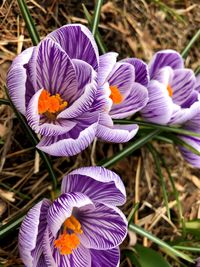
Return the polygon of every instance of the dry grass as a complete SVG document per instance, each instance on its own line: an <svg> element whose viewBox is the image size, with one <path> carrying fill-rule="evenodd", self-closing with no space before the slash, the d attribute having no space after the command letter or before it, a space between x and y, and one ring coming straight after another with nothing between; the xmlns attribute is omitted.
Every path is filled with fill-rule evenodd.
<svg viewBox="0 0 200 267"><path fill-rule="evenodd" d="M120 58L131 56L149 60L154 52L159 49L172 48L181 51L199 27L200 21L200 8L198 0L172 1L144 1L113 0L106 1L102 9L100 31L109 50L120 52ZM51 181L43 164L28 139L24 138L24 133L9 106L0 105L0 140L4 142L0 147L0 213L1 223L4 224L18 213L31 206L45 196L52 196ZM167 218L159 181L155 171L154 163L148 151L144 147L142 150L116 164L113 168L122 177L127 189L127 204L122 208L127 216L135 203L140 202L140 207L134 219L137 224L152 232L163 240L172 240L181 234L178 229L176 204L173 194L170 194L170 206L173 216L171 221ZM32 44L28 35L16 0L4 0L0 8L0 97L6 97L3 88L5 82L7 69L16 55ZM157 148L164 156L175 180L177 189L180 194L180 199L183 205L183 212L186 219L200 218L200 190L199 171L187 165L175 148L170 145L155 143ZM41 38L54 29L66 23L81 23L86 24L81 6L81 1L29 0L27 2ZM57 174L58 179L60 182L64 174L76 168L93 164L103 158L111 156L123 146L106 144L98 142L94 146L89 148L77 156L69 158L53 158L53 166ZM21 262L19 258L17 247L17 230L4 239L0 249L0 262L5 266L20 266ZM192 49L185 64L195 69L200 63L200 46L198 42ZM83 1L89 10L93 10L93 1ZM169 192L172 192L165 169L163 169L166 179ZM150 246L151 242L146 239L140 241L146 246ZM122 266L128 266L126 260ZM12 189L12 193L8 188Z"/></svg>

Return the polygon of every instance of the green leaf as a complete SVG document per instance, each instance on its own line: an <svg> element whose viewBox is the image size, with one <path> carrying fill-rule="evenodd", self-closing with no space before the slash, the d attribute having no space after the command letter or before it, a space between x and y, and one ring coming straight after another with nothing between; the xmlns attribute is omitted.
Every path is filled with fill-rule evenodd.
<svg viewBox="0 0 200 267"><path fill-rule="evenodd" d="M147 145L147 147L152 155L155 163L158 175L159 176L162 189L163 193L164 200L167 212L167 214L170 221L171 219L170 211L169 207L168 200L168 195L167 191L166 186L162 172L160 164L160 158L156 150L155 148L154 150L153 144L152 146L149 142Z"/></svg>
<svg viewBox="0 0 200 267"><path fill-rule="evenodd" d="M8 93L8 91L6 87L5 88L5 89L7 96L12 108L16 115L24 131L29 139L32 143L34 147L38 144L39 141L36 135L27 124L25 118L18 111L15 107ZM52 164L50 158L45 153L40 150L36 148L42 159L47 169L52 180L53 189L55 190L57 186L57 180L53 170Z"/></svg>
<svg viewBox="0 0 200 267"><path fill-rule="evenodd" d="M3 105L10 105L10 104L9 100L1 98L0 99L0 104Z"/></svg>
<svg viewBox="0 0 200 267"><path fill-rule="evenodd" d="M106 53L107 49L104 43L103 42L103 41L99 32L98 29L97 29L95 37L96 40L100 50L102 54ZM83 8L83 11L86 18L91 29L92 23L92 17L84 4L82 4Z"/></svg>
<svg viewBox="0 0 200 267"><path fill-rule="evenodd" d="M92 33L95 38L96 34L98 27L100 17L101 7L103 3L103 0L97 0L96 3L95 7L94 16L92 22Z"/></svg>
<svg viewBox="0 0 200 267"><path fill-rule="evenodd" d="M131 262L132 263L133 263L135 267L142 267L140 263L137 258L136 253L137 252L133 249L131 248L127 248L129 249L122 250L122 253L127 257L128 257Z"/></svg>
<svg viewBox="0 0 200 267"><path fill-rule="evenodd" d="M189 52L189 51L193 45L198 39L200 36L200 28L192 38L188 44L184 49L181 54L184 59L186 58Z"/></svg>
<svg viewBox="0 0 200 267"><path fill-rule="evenodd" d="M97 165L100 165L104 167L109 167L115 163L119 161L125 157L129 155L136 150L140 148L156 136L160 133L160 130L156 130L154 131L153 131L148 134L147 135L137 139L135 142L131 143L115 155L112 157L98 163Z"/></svg>
<svg viewBox="0 0 200 267"><path fill-rule="evenodd" d="M30 36L32 41L33 45L37 45L39 43L40 39L39 35L37 31L33 20L31 16L26 3L25 0L17 0L22 14L24 20Z"/></svg>
<svg viewBox="0 0 200 267"><path fill-rule="evenodd" d="M144 126L148 128L157 129L159 129L164 132L171 132L176 133L181 135L185 135L192 136L200 137L200 133L199 135L198 133L186 130L179 127L170 126L166 126L158 124L148 122L139 120L123 120L117 119L119 120L114 120L114 123L119 124L138 124L140 126Z"/></svg>
<svg viewBox="0 0 200 267"><path fill-rule="evenodd" d="M142 236L147 238L155 243L159 246L163 248L176 256L181 258L189 262L194 263L194 260L189 256L180 251L175 249L167 243L160 239L155 236L149 232L136 225L132 224L130 224L129 227L129 229L137 234L141 235Z"/></svg>
<svg viewBox="0 0 200 267"><path fill-rule="evenodd" d="M136 250L137 254L137 258L141 266L142 267L157 267L155 266L164 267L171 267L171 266L159 253L152 249L147 247L145 247L141 245L137 244L134 248Z"/></svg>

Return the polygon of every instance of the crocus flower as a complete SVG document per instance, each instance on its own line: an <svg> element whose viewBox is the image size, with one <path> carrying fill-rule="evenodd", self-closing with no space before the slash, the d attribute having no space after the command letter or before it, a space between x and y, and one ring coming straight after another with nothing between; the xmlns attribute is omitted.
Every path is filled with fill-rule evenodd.
<svg viewBox="0 0 200 267"><path fill-rule="evenodd" d="M189 163L195 167L200 168L200 156L192 152L185 147L181 146L179 146L179 148L183 156ZM184 129L190 131L200 134L200 112L198 112L192 119L186 122L183 126ZM189 145L193 147L198 151L200 152L200 138L196 136L180 135L179 136L180 138ZM195 91L199 94L200 92L200 75L196 76Z"/></svg>
<svg viewBox="0 0 200 267"><path fill-rule="evenodd" d="M97 135L100 139L111 142L115 142L120 143L129 141L133 137L134 137L138 130L138 125L135 124L131 125L123 125L113 124L113 119L121 119L126 118L134 114L145 106L148 101L148 92L146 88L148 84L149 79L147 65L141 60L134 58L126 59L116 63L116 61L118 54L113 52L111 52L100 56L99 70L98 75L98 85L105 93L109 97L110 105L107 105L107 109L102 112L100 118L97 130Z"/></svg>
<svg viewBox="0 0 200 267"><path fill-rule="evenodd" d="M142 111L141 113L144 119L151 122L162 124L174 125L175 124L182 124L194 117L199 111L200 107L199 97L197 92L195 89L196 79L194 74L192 70L184 68L183 60L180 54L175 51L171 50L164 50L156 53L151 61L149 65L149 69L150 81L148 87L149 97L149 101Z"/></svg>
<svg viewBox="0 0 200 267"><path fill-rule="evenodd" d="M7 84L10 96L18 110L27 118L28 123L35 132L42 136L41 140L37 146L39 149L56 156L69 156L77 154L88 146L94 139L96 132L100 111L105 104L105 97L98 98L98 103L94 102L98 96L96 79L99 63L99 58L97 46L91 33L85 26L77 24L61 27L50 34L36 46L27 49L17 56L13 62L7 76Z"/></svg>
<svg viewBox="0 0 200 267"><path fill-rule="evenodd" d="M19 233L19 249L22 260L27 267L44 267L48 266L55 267L72 267L114 267L119 266L120 257L119 246L127 235L127 221L124 215L116 206L124 204L126 199L126 195L124 186L119 176L113 172L101 167L84 167L76 170L65 176L62 182L61 195L52 203L46 199L42 200L29 211L22 223Z"/></svg>

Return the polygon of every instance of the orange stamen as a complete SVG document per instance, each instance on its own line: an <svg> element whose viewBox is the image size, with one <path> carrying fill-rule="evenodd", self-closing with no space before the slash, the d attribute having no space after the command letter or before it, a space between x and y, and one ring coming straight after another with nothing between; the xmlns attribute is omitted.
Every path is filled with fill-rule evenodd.
<svg viewBox="0 0 200 267"><path fill-rule="evenodd" d="M109 97L111 98L114 104L120 104L123 100L123 96L122 96L120 91L119 90L117 86L110 86L111 93Z"/></svg>
<svg viewBox="0 0 200 267"><path fill-rule="evenodd" d="M75 249L79 246L80 242L78 235L83 233L80 222L72 215L64 222L64 233L60 235L59 236L54 242L54 246L59 249L61 254L64 255L68 255L72 253L73 249ZM71 231L72 231L72 233L68 233Z"/></svg>
<svg viewBox="0 0 200 267"><path fill-rule="evenodd" d="M38 105L38 110L39 114L43 114L47 112L50 113L56 113L61 111L69 104L61 98L59 94L53 95L51 96L48 91L44 89L41 93L39 98Z"/></svg>
<svg viewBox="0 0 200 267"><path fill-rule="evenodd" d="M168 83L167 88L167 90L170 97L172 97L173 93L173 91L170 85Z"/></svg>

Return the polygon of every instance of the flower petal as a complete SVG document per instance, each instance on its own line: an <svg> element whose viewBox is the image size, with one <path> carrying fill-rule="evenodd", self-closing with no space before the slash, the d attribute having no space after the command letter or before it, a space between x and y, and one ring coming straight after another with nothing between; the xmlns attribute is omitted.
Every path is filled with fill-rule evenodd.
<svg viewBox="0 0 200 267"><path fill-rule="evenodd" d="M148 101L148 92L146 88L142 85L138 83L134 82L132 85L132 88L129 95L124 99L122 103L118 104L112 106L110 113L109 113L113 119L119 119L126 118L134 114L138 111L145 107Z"/></svg>
<svg viewBox="0 0 200 267"><path fill-rule="evenodd" d="M107 80L107 79L115 64L117 59L118 54L114 52L109 52L104 54L99 57L99 62L98 79L98 85L100 86L104 84Z"/></svg>
<svg viewBox="0 0 200 267"><path fill-rule="evenodd" d="M157 81L153 80L149 82L148 90L149 96L149 100L146 106L142 109L141 113L144 119L155 123L163 124L167 124L169 121L171 117L173 110L173 104L172 100L168 94L168 92L165 86Z"/></svg>
<svg viewBox="0 0 200 267"><path fill-rule="evenodd" d="M135 58L128 58L121 61L126 62L134 66L135 70L135 82L139 83L145 86L147 86L149 82L149 73L147 64L143 61L139 59Z"/></svg>
<svg viewBox="0 0 200 267"><path fill-rule="evenodd" d="M76 123L76 122L68 120L60 119L55 120L54 122L50 121L49 122L46 118L42 119L45 121L41 122L41 116L38 112L38 103L40 95L43 90L42 88L41 90L37 91L31 99L27 108L26 118L27 118L28 123L35 132L41 135L48 136L62 135L70 131L71 129L75 127Z"/></svg>
<svg viewBox="0 0 200 267"><path fill-rule="evenodd" d="M170 50L162 50L156 53L153 57L149 65L149 70L150 78L153 79L154 79L154 75L162 68L168 66L172 68L173 69L183 68L184 66L183 60L180 54L174 50Z"/></svg>
<svg viewBox="0 0 200 267"><path fill-rule="evenodd" d="M122 95L125 97L129 94L132 87L132 85L135 80L135 71L134 67L130 64L127 63L117 62L114 67L107 79L109 83L110 86L117 86L117 87Z"/></svg>
<svg viewBox="0 0 200 267"><path fill-rule="evenodd" d="M77 249L73 250L72 254L68 255L61 255L58 249L54 247L54 243L55 239L49 230L45 232L45 241L43 245L44 249L44 253L46 262L46 267L58 267L56 266L63 267L72 267L70 266L77 267L87 267L91 266L91 257L90 250L86 248L81 244L79 245Z"/></svg>
<svg viewBox="0 0 200 267"><path fill-rule="evenodd" d="M48 227L55 238L57 234L65 220L71 216L74 207L79 208L84 207L90 205L93 209L93 204L91 200L85 195L81 193L77 192L72 192L70 193L66 193L59 196L53 203L50 207L48 211L47 217Z"/></svg>
<svg viewBox="0 0 200 267"><path fill-rule="evenodd" d="M114 205L118 206L124 204L126 200L126 193L124 185L119 176L115 173L102 167L83 167L73 171L63 178L62 183L61 192L64 193L76 192L80 192L88 196L93 202L97 202Z"/></svg>
<svg viewBox="0 0 200 267"><path fill-rule="evenodd" d="M91 267L119 267L120 261L120 252L119 247L117 247L112 249L106 250L100 250L90 249L90 250L92 261Z"/></svg>
<svg viewBox="0 0 200 267"><path fill-rule="evenodd" d="M103 125L98 125L97 130L96 136L100 139L109 142L119 143L123 143L127 142L135 136L139 129L138 125L134 124L130 125L113 125L112 127L108 127Z"/></svg>
<svg viewBox="0 0 200 267"><path fill-rule="evenodd" d="M88 63L96 70L97 70L99 63L99 56L98 49L96 43L92 34L88 29L88 28L83 25L79 24L70 24L62 27L54 31L47 36L47 37L52 39L60 45L69 56L72 59L80 59L87 62Z"/></svg>
<svg viewBox="0 0 200 267"><path fill-rule="evenodd" d="M102 249L104 250L116 247L117 246L122 243L125 238L127 234L127 221L123 213L116 207L99 203L95 203L95 208L88 206L89 207L79 208L77 216L81 224L83 232L80 236L81 243L87 248L98 249L98 250Z"/></svg>
<svg viewBox="0 0 200 267"><path fill-rule="evenodd" d="M181 146L179 146L179 148L185 160L195 167L198 168L200 168L200 156L197 155L193 153L186 148ZM193 147L200 152L200 138L198 138L190 136L179 136L182 140L188 144Z"/></svg>
<svg viewBox="0 0 200 267"><path fill-rule="evenodd" d="M37 148L47 153L48 154L55 156L71 156L75 155L79 153L89 146L92 142L94 140L97 128L97 122L90 125L86 128L84 130L80 131L79 126L81 124L79 124L67 134L57 136L43 137L39 143L38 142ZM90 123L89 120L88 123Z"/></svg>
<svg viewBox="0 0 200 267"><path fill-rule="evenodd" d="M179 106L174 104L173 107L174 107L172 115L170 121L167 123L171 125L174 124L181 124L185 123L190 120L194 118L195 118L200 111L200 101L199 101L192 103L191 107L187 108L182 108Z"/></svg>
<svg viewBox="0 0 200 267"><path fill-rule="evenodd" d="M200 93L200 74L196 76L195 90L199 93Z"/></svg>
<svg viewBox="0 0 200 267"><path fill-rule="evenodd" d="M173 93L172 98L173 102L180 106L186 102L194 89L195 84L196 80L193 71L189 69L176 69L178 70L174 70L174 74L172 82L170 85L172 89Z"/></svg>
<svg viewBox="0 0 200 267"><path fill-rule="evenodd" d="M36 90L44 89L48 91L51 95L60 94L62 99L66 101L71 104L71 99L76 93L78 89L75 70L72 62L68 55L61 48L59 45L50 39L47 38L40 42L40 43L36 48L33 53L32 57L28 65L29 72L32 78L32 82L34 85Z"/></svg>
<svg viewBox="0 0 200 267"><path fill-rule="evenodd" d="M10 96L17 109L24 115L25 115L26 109L25 97L26 93L26 86L27 76L26 69L23 65L27 64L32 54L34 47L32 47L25 50L19 55L15 58L8 72L7 77L7 85L9 93Z"/></svg>
<svg viewBox="0 0 200 267"><path fill-rule="evenodd" d="M23 221L19 232L19 250L21 258L26 266L28 266L32 267L37 266L37 262L38 262L41 256L42 252L42 241L44 232L47 224L46 221L46 216L50 205L50 201L46 199L41 201L37 204L31 209L30 210Z"/></svg>
<svg viewBox="0 0 200 267"><path fill-rule="evenodd" d="M84 89L84 93L70 106L61 112L57 117L58 118L66 118L64 119L71 118L75 118L87 112L91 107L95 99L97 92L97 85L95 79L93 79L91 83L86 85Z"/></svg>

